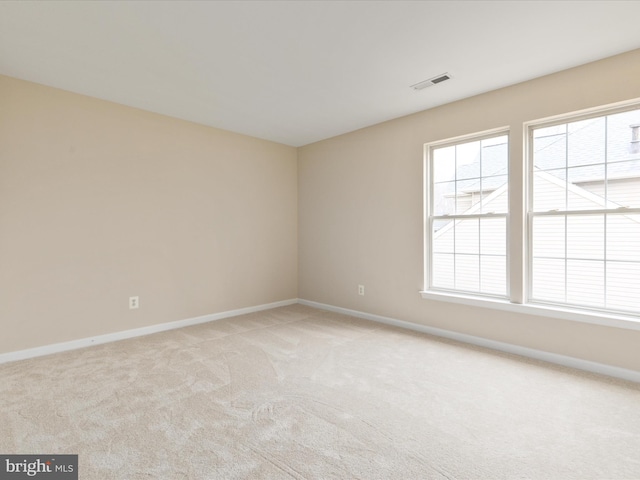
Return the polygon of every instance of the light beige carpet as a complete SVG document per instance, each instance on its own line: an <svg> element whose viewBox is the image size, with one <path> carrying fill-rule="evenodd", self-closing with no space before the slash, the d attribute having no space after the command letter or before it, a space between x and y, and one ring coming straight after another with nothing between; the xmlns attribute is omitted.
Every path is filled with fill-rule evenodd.
<svg viewBox="0 0 640 480"><path fill-rule="evenodd" d="M296 305L188 328L0 366L0 453L79 453L80 478L89 480L114 479L465 479L640 479L640 386L463 345L354 318Z"/></svg>

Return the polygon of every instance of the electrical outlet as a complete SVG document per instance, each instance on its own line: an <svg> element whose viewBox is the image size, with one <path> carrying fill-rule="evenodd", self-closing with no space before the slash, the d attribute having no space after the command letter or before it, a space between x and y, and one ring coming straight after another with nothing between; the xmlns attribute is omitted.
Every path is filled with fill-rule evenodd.
<svg viewBox="0 0 640 480"><path fill-rule="evenodd" d="M139 307L139 297L137 296L132 296L134 297L129 297L129 309L138 309Z"/></svg>
<svg viewBox="0 0 640 480"><path fill-rule="evenodd" d="M364 296L365 294L365 289L364 285L358 285L358 293L360 296Z"/></svg>

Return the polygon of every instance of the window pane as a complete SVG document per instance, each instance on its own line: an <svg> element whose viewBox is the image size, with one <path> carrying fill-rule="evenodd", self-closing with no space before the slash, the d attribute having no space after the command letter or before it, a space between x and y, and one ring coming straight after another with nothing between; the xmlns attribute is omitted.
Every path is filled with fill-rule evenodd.
<svg viewBox="0 0 640 480"><path fill-rule="evenodd" d="M640 262L640 215L607 214L607 260L633 261Z"/></svg>
<svg viewBox="0 0 640 480"><path fill-rule="evenodd" d="M626 207L631 208L636 208L640 207L640 159L623 162L611 163L607 165L607 197L609 201L614 203L610 208Z"/></svg>
<svg viewBox="0 0 640 480"><path fill-rule="evenodd" d="M532 264L532 297L536 300L563 303L565 302L565 259L556 259L534 258Z"/></svg>
<svg viewBox="0 0 640 480"><path fill-rule="evenodd" d="M479 250L480 237L479 236L479 219L476 218L472 219L460 220L456 222L455 229L455 253L478 254Z"/></svg>
<svg viewBox="0 0 640 480"><path fill-rule="evenodd" d="M434 221L434 230L432 238L432 247L433 253L454 253L454 246L455 224L453 220L447 222L447 224L438 230L435 230L436 226Z"/></svg>
<svg viewBox="0 0 640 480"><path fill-rule="evenodd" d="M569 123L568 126L568 133L567 137L568 141L567 151L568 155L568 166L586 165L604 163L605 159L605 117L600 117Z"/></svg>
<svg viewBox="0 0 640 480"><path fill-rule="evenodd" d="M490 256L482 255L480 258L480 291L483 293L498 295L506 295L507 291L506 278L506 257L502 256Z"/></svg>
<svg viewBox="0 0 640 480"><path fill-rule="evenodd" d="M638 158L638 153L634 154L630 151L632 130L630 126L640 124L640 109L629 111L607 116L607 161L610 162L629 160L633 158Z"/></svg>
<svg viewBox="0 0 640 480"><path fill-rule="evenodd" d="M573 122L534 130L533 162L534 166L534 211L602 209L615 209L621 207L640 207L640 141L631 141L640 136L640 108L632 111ZM564 193L567 198L566 204L562 198L563 188L568 188ZM567 177L567 186L561 181Z"/></svg>
<svg viewBox="0 0 640 480"><path fill-rule="evenodd" d="M434 185L433 208L434 215L440 215L455 214L456 194L456 182L445 182L443 183L437 183Z"/></svg>
<svg viewBox="0 0 640 480"><path fill-rule="evenodd" d="M436 183L451 181L455 180L455 147L451 146L452 147L437 148L432 151L433 173L433 182Z"/></svg>
<svg viewBox="0 0 640 480"><path fill-rule="evenodd" d="M542 128L534 130L533 149L533 159L534 169L543 171L552 169L565 168L567 164L566 161L567 148L566 133L566 125L562 125L552 127Z"/></svg>
<svg viewBox="0 0 640 480"><path fill-rule="evenodd" d="M482 176L485 177L497 175L508 175L508 135L503 135L503 136L482 140L481 144L482 156Z"/></svg>
<svg viewBox="0 0 640 480"><path fill-rule="evenodd" d="M566 169L561 170L541 171L536 171L534 175L534 190L533 194L534 206L534 210L539 212L544 211L565 210L567 202Z"/></svg>
<svg viewBox="0 0 640 480"><path fill-rule="evenodd" d="M480 141L475 141L457 145L455 146L456 156L456 178L459 180L463 179L478 178L480 177Z"/></svg>
<svg viewBox="0 0 640 480"><path fill-rule="evenodd" d="M453 225L453 220L451 219L446 218L444 219L434 219L433 224L434 234L441 231L442 229L449 228Z"/></svg>
<svg viewBox="0 0 640 480"><path fill-rule="evenodd" d="M533 254L534 260L540 257L549 258L564 259L566 254L566 243L565 220L565 216L543 216L541 217L534 217L533 222L533 230L532 234L533 242Z"/></svg>
<svg viewBox="0 0 640 480"><path fill-rule="evenodd" d="M454 254L434 254L432 264L432 286L440 288L452 289L455 287L454 282Z"/></svg>
<svg viewBox="0 0 640 480"><path fill-rule="evenodd" d="M606 208L604 184L605 186L605 164L569 168L567 172L569 189L567 197L568 206L567 210L589 210Z"/></svg>
<svg viewBox="0 0 640 480"><path fill-rule="evenodd" d="M455 268L455 277L456 289L471 292L479 292L479 255L456 255Z"/></svg>
<svg viewBox="0 0 640 480"><path fill-rule="evenodd" d="M608 308L634 312L640 312L640 263L618 262L607 262L607 271L606 294Z"/></svg>
<svg viewBox="0 0 640 480"><path fill-rule="evenodd" d="M481 209L481 213L506 213L508 210L508 175L496 175L498 176L487 177L482 179L482 187L481 198L482 204Z"/></svg>
<svg viewBox="0 0 640 480"><path fill-rule="evenodd" d="M479 179L468 179L466 180L460 180L456 182L456 189L457 194L456 199L456 213L458 214L479 213L479 204L477 208L472 208L480 202L481 180Z"/></svg>
<svg viewBox="0 0 640 480"><path fill-rule="evenodd" d="M501 255L506 255L506 218L482 218L480 221L480 254Z"/></svg>
<svg viewBox="0 0 640 480"><path fill-rule="evenodd" d="M567 262L567 303L595 307L604 307L604 261L575 260L569 259Z"/></svg>
<svg viewBox="0 0 640 480"><path fill-rule="evenodd" d="M576 215L567 217L567 257L574 259L604 259L605 249L604 215Z"/></svg>

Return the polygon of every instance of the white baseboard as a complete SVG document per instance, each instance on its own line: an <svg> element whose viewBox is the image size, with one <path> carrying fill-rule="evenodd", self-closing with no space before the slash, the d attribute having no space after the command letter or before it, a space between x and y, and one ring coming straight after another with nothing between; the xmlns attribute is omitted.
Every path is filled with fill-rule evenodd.
<svg viewBox="0 0 640 480"><path fill-rule="evenodd" d="M291 299L282 301L212 314L187 319L164 323L91 337L12 352L0 354L0 364L20 360L42 356L116 341L185 327L251 313L289 305L296 304L298 299Z"/></svg>
<svg viewBox="0 0 640 480"><path fill-rule="evenodd" d="M185 327L294 304L298 303L304 305L420 332L457 341L518 355L586 371L640 383L640 372L576 358L515 345L405 321L302 299L291 299L281 301L196 317L92 337L0 354L0 364L72 350Z"/></svg>
<svg viewBox="0 0 640 480"><path fill-rule="evenodd" d="M460 333L377 315L301 299L297 303L304 305L395 326L466 343L535 359L577 369L640 383L640 372L636 371L562 355L515 345Z"/></svg>

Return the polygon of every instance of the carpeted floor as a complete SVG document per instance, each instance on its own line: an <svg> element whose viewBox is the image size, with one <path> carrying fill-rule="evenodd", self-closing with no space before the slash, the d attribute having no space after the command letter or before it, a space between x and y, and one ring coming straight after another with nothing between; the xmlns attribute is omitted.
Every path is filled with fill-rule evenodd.
<svg viewBox="0 0 640 480"><path fill-rule="evenodd" d="M640 386L464 345L299 305L294 305L235 318L41 358L0 365L0 453L79 454L80 479L367 479L640 479Z"/></svg>

